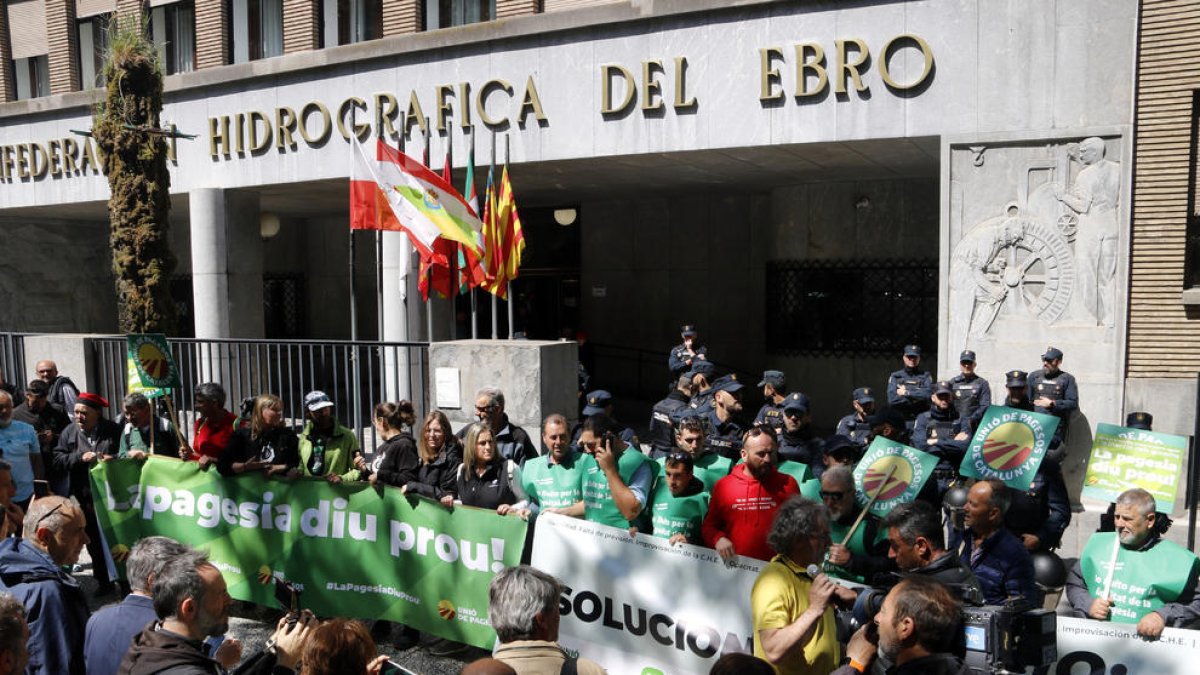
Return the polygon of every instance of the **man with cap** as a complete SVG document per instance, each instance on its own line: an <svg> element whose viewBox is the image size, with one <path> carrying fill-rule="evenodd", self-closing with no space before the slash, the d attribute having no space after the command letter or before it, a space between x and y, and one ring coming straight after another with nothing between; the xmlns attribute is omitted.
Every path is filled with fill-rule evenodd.
<svg viewBox="0 0 1200 675"><path fill-rule="evenodd" d="M823 444L822 454L820 462L812 466L812 471L814 478L819 480L828 469L837 466L843 466L853 469L863 454L863 448L846 436L840 435L834 435L825 440ZM819 501L814 488L811 498ZM811 494L805 493L806 498Z"/></svg>
<svg viewBox="0 0 1200 675"><path fill-rule="evenodd" d="M704 418L708 428L708 445L721 456L735 460L740 454L742 439L745 429L739 417L742 410L741 392L744 386L737 380L736 374L729 374L714 382L713 406Z"/></svg>
<svg viewBox="0 0 1200 675"><path fill-rule="evenodd" d="M876 436L882 436L894 442L907 445L910 439L903 413L891 407L886 406L875 411L867 420L870 430L867 441L868 447Z"/></svg>
<svg viewBox="0 0 1200 675"><path fill-rule="evenodd" d="M1002 405L1016 409L1028 411L1033 411L1033 405L1029 398L1028 377L1026 371L1012 370L1005 373L1007 394Z"/></svg>
<svg viewBox="0 0 1200 675"><path fill-rule="evenodd" d="M1047 457L1061 459L1064 450L1062 446L1072 415L1079 408L1078 390L1074 376L1060 369L1063 356L1063 351L1050 346L1042 357L1044 369L1030 373L1028 380L1029 397L1033 404L1035 412L1054 415L1060 420L1047 451Z"/></svg>
<svg viewBox="0 0 1200 675"><path fill-rule="evenodd" d="M964 350L960 356L960 373L949 380L953 392L954 404L960 416L968 422L968 433L976 429L992 399L989 381L976 374L976 353L971 350Z"/></svg>
<svg viewBox="0 0 1200 675"><path fill-rule="evenodd" d="M38 436L44 459L47 464L60 434L70 422L68 414L61 406L48 402L49 385L40 380L32 380L25 389L24 400L14 410L14 419L24 422L33 426Z"/></svg>
<svg viewBox="0 0 1200 675"><path fill-rule="evenodd" d="M1127 415L1125 427L1146 431L1152 431L1153 416L1147 412L1132 412Z"/></svg>
<svg viewBox="0 0 1200 675"><path fill-rule="evenodd" d="M783 413L782 404L788 394L785 374L778 370L766 370L757 386L762 389L763 398L765 402L759 411L753 423L754 427L764 424L769 424L778 431L783 427Z"/></svg>
<svg viewBox="0 0 1200 675"><path fill-rule="evenodd" d="M600 414L606 415L613 423L623 428L619 435L625 442L637 446L638 442L633 430L618 422L612 415L614 405L611 393L605 390L594 390L586 394L586 404L582 411L583 419ZM582 425L582 421L576 425L572 438L572 443L577 447Z"/></svg>
<svg viewBox="0 0 1200 675"><path fill-rule="evenodd" d="M969 421L960 415L954 404L954 391L950 381L939 381L935 386L931 409L917 416L911 438L913 447L938 457L939 461L933 473L936 484L936 499L932 494L927 497L939 504L948 487L958 479L958 470L970 440Z"/></svg>
<svg viewBox="0 0 1200 675"><path fill-rule="evenodd" d="M688 405L693 389L691 377L685 373L677 378L676 386L667 397L656 403L652 409L648 430L648 440L651 446L650 457L657 459L665 456L673 450L678 418L682 412L690 409Z"/></svg>
<svg viewBox="0 0 1200 675"><path fill-rule="evenodd" d="M353 431L340 424L334 416L334 403L324 391L314 390L305 395L304 404L308 420L299 436L299 451L304 475L324 478L329 482L335 484L345 481L355 481L359 479L361 469L366 465L357 438Z"/></svg>
<svg viewBox="0 0 1200 675"><path fill-rule="evenodd" d="M685 324L681 328L682 343L672 348L669 357L669 367L673 376L678 377L692 368L695 362L707 360L706 347L699 342L695 326L691 324Z"/></svg>
<svg viewBox="0 0 1200 675"><path fill-rule="evenodd" d="M891 374L887 383L888 404L903 415L906 422L912 422L917 415L929 408L933 382L930 373L919 369L922 355L921 347L914 344L905 345L903 357L904 368Z"/></svg>
<svg viewBox="0 0 1200 675"><path fill-rule="evenodd" d="M847 437L864 448L869 441L870 429L868 418L874 411L874 389L867 387L859 387L852 392L852 402L855 412L845 416L839 420L835 433Z"/></svg>
<svg viewBox="0 0 1200 675"><path fill-rule="evenodd" d="M87 548L93 564L94 575L99 583L98 594L110 593L115 587L108 569L92 498L92 493L88 471L98 461L106 461L115 457L119 448L121 429L117 424L103 417L102 411L109 406L108 400L97 394L83 391L76 399L73 410L74 421L64 429L54 450L53 467L68 478L67 494L76 497L83 512L88 540Z"/></svg>
<svg viewBox="0 0 1200 675"><path fill-rule="evenodd" d="M1159 637L1166 626L1179 627L1195 624L1200 618L1200 561L1194 553L1162 537L1170 523L1157 510L1155 499L1148 491L1133 487L1118 496L1115 509L1115 531L1094 533L1067 577L1066 594L1075 616L1122 623L1135 623L1138 634L1151 639ZM1115 564L1115 572L1109 568Z"/></svg>
<svg viewBox="0 0 1200 675"><path fill-rule="evenodd" d="M794 392L785 397L781 405L783 416L783 427L779 431L779 455L781 460L799 463L815 471L815 466L821 463L823 454L824 441L813 433L810 425L809 400L804 393Z"/></svg>

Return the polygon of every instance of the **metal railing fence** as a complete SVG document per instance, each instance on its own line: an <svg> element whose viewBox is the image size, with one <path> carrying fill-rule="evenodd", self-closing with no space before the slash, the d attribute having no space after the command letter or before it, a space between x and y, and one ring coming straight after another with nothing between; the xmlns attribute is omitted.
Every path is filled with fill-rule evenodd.
<svg viewBox="0 0 1200 675"><path fill-rule="evenodd" d="M283 399L285 417L299 428L305 418L303 400L308 391L322 390L334 401L337 419L358 434L364 451L371 454L379 442L372 424L373 407L381 401L411 400L419 420L427 409L428 344L424 343L398 342L216 339L173 338L168 340L183 383L180 391L173 396L181 428L191 439L194 419L194 388L201 383L215 382L223 386L227 394L226 407L237 414L244 400L267 392ZM110 401L115 416L128 389L127 350L124 336L101 337L93 340L94 366L97 385L93 388Z"/></svg>
<svg viewBox="0 0 1200 675"><path fill-rule="evenodd" d="M23 391L29 380L25 365L24 346L24 333L0 332L0 373L3 377L4 382L15 385L18 391ZM15 401L16 405L22 401Z"/></svg>

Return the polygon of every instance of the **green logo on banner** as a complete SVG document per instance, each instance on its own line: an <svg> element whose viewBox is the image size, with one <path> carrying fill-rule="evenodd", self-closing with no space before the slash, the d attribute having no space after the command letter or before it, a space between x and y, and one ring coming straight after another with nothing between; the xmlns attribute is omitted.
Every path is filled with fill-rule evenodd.
<svg viewBox="0 0 1200 675"><path fill-rule="evenodd" d="M976 432L960 466L960 473L965 476L979 478L994 478L1017 490L1028 490L1060 420L1055 416L998 406L989 406Z"/></svg>
<svg viewBox="0 0 1200 675"><path fill-rule="evenodd" d="M1183 472L1188 445L1186 437L1122 427L1110 424L1098 424L1083 485L1081 497L1111 503L1124 490L1137 487L1147 490L1155 498L1158 510L1168 513L1174 512L1178 495L1179 479Z"/></svg>
<svg viewBox="0 0 1200 675"><path fill-rule="evenodd" d="M181 387L180 377L165 336L161 334L128 334L127 339L127 358L135 365L142 387L166 389Z"/></svg>
<svg viewBox="0 0 1200 675"><path fill-rule="evenodd" d="M914 500L930 476L938 461L937 457L889 440L878 435L854 470L854 477L856 485L856 497L860 505L865 505L874 495L876 499L871 508L871 512L882 517L897 506Z"/></svg>

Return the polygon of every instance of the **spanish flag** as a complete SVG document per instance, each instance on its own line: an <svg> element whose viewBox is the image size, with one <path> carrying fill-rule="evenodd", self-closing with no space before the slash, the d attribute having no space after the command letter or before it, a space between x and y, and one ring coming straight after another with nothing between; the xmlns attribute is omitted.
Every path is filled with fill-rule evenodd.
<svg viewBox="0 0 1200 675"><path fill-rule="evenodd" d="M486 254L483 260L486 277L482 285L487 290L502 299L507 299L507 288L510 281L517 278L525 244L522 227L516 205L507 165L504 165L499 185L494 187L490 180L485 198L485 214L482 232Z"/></svg>

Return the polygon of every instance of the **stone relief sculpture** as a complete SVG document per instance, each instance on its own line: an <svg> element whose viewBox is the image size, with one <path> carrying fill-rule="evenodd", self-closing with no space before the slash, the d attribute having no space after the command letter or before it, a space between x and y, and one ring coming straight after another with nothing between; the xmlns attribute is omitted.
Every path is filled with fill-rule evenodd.
<svg viewBox="0 0 1200 675"><path fill-rule="evenodd" d="M1037 149L992 150L1012 171L1024 176L1016 188L1016 201L1007 205L1002 213L965 228L951 258L949 336L954 349L967 348L990 333L998 320L1036 321L1048 326L1061 321L1073 326L1112 326L1115 320L1116 275L1119 237L1118 207L1121 177L1119 164L1105 158L1105 142L1096 136L1081 141L1075 154L1067 143L1050 149L1053 157L1027 157ZM971 166L979 167L985 146L966 147ZM995 190L986 176L973 185L976 190ZM1084 167L1070 180L1072 160L1077 159Z"/></svg>
<svg viewBox="0 0 1200 675"><path fill-rule="evenodd" d="M1100 325L1112 326L1114 322L1115 281L1118 253L1118 207L1120 192L1120 169L1118 163L1105 158L1105 143L1101 138L1091 137L1079 143L1079 160L1085 165L1069 188L1059 185L1054 186L1054 197L1078 217L1074 240L1077 274L1077 305Z"/></svg>

